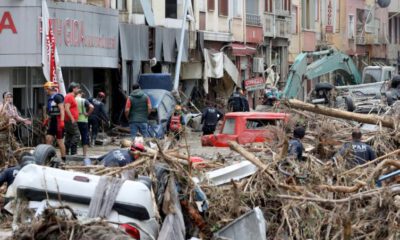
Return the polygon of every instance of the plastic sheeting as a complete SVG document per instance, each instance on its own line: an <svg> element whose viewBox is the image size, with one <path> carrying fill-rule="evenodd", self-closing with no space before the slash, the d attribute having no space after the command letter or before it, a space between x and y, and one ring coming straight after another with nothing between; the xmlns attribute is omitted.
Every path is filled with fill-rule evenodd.
<svg viewBox="0 0 400 240"><path fill-rule="evenodd" d="M177 50L179 46L180 34L180 29L166 28L158 27L155 34L156 36L155 51L155 55L158 61L172 62L176 62ZM182 62L188 62L188 52L189 44L188 31L185 34L183 50L182 57Z"/></svg>

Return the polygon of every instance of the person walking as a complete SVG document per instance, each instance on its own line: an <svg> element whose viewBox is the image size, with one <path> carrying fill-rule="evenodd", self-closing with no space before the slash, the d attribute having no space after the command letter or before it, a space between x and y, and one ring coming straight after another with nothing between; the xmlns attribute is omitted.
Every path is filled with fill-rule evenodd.
<svg viewBox="0 0 400 240"><path fill-rule="evenodd" d="M228 109L233 112L239 112L243 111L243 102L242 98L241 89L238 87L236 87L236 90L237 91L233 92L228 101Z"/></svg>
<svg viewBox="0 0 400 240"><path fill-rule="evenodd" d="M362 134L360 130L358 129L354 129L352 133L352 141L350 142L345 143L334 158L335 162L337 159L337 155L340 155L341 157L345 157L345 155L350 153L351 154L351 158L350 158L348 163L349 167L353 167L356 165L360 165L365 163L368 161L374 160L376 158L376 154L374 150L373 150L371 146L365 143L361 142Z"/></svg>
<svg viewBox="0 0 400 240"><path fill-rule="evenodd" d="M130 126L130 132L133 139L135 138L138 130L144 138L150 137L148 130L148 117L151 111L151 103L150 99L140 88L139 84L132 84L132 92L127 99L125 106L125 115L129 122Z"/></svg>
<svg viewBox="0 0 400 240"><path fill-rule="evenodd" d="M66 155L73 155L77 154L77 148L80 136L79 128L77 122L79 116L79 112L77 102L75 98L81 86L77 83L73 82L69 86L68 93L65 97L65 137Z"/></svg>
<svg viewBox="0 0 400 240"><path fill-rule="evenodd" d="M109 123L110 120L106 111L104 102L106 95L104 92L99 92L96 98L90 98L89 101L94 107L93 113L89 115L88 124L89 131L91 132L90 137L90 142L92 146L94 146L96 141L99 130L99 127L102 122Z"/></svg>
<svg viewBox="0 0 400 240"><path fill-rule="evenodd" d="M293 132L293 140L292 138L289 142L288 152L288 156L292 156L298 159L298 160L302 160L303 154L303 145L301 140L304 138L305 134L305 129L301 126L297 127L296 127Z"/></svg>
<svg viewBox="0 0 400 240"><path fill-rule="evenodd" d="M64 135L64 126L65 112L64 99L63 95L58 93L58 84L54 82L47 82L44 84L44 88L48 96L47 106L46 108L47 116L44 121L44 125L48 127L46 134L46 144L52 145L55 137L56 138L57 144L60 149L61 158L65 163L65 159L66 151L64 141L63 139Z"/></svg>
<svg viewBox="0 0 400 240"><path fill-rule="evenodd" d="M89 142L88 121L88 116L90 116L94 109L94 107L88 100L84 98L84 94L82 89L80 89L77 94L78 95L74 98L77 102L79 113L78 119L77 122L81 137L81 141L83 150L83 156L87 156L87 150L89 146Z"/></svg>
<svg viewBox="0 0 400 240"><path fill-rule="evenodd" d="M245 91L240 91L241 95L241 99L242 109L243 112L249 112L250 110L249 103L247 97L247 92Z"/></svg>
<svg viewBox="0 0 400 240"><path fill-rule="evenodd" d="M183 115L182 108L180 105L176 105L173 113L169 119L167 123L167 131L168 131L174 135L175 139L179 141L184 130L184 126L185 124Z"/></svg>
<svg viewBox="0 0 400 240"><path fill-rule="evenodd" d="M220 111L215 107L210 104L208 107L203 110L202 114L201 123L203 124L202 131L203 131L203 135L206 135L213 134L215 130L219 120L223 118L223 113Z"/></svg>

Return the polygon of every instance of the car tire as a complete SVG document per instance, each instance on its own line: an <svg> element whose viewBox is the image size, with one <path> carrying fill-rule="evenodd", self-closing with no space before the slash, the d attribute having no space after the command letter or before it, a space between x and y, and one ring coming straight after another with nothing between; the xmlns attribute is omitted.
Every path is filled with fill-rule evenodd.
<svg viewBox="0 0 400 240"><path fill-rule="evenodd" d="M355 110L355 106L353 101L351 97L349 96L345 96L344 98L345 102L346 110L350 112L353 112Z"/></svg>
<svg viewBox="0 0 400 240"><path fill-rule="evenodd" d="M38 165L43 165L45 166L50 164L51 159L55 156L56 156L56 150L53 146L46 144L39 144L35 149L33 155L35 158Z"/></svg>

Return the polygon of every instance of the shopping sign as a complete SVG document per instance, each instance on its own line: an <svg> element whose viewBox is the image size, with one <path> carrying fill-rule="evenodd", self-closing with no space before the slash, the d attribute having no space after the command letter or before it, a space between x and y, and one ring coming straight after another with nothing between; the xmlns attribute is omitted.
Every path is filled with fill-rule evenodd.
<svg viewBox="0 0 400 240"><path fill-rule="evenodd" d="M244 86L247 91L254 91L260 89L264 89L265 87L265 81L263 77L256 77L254 78L248 79L244 81Z"/></svg>

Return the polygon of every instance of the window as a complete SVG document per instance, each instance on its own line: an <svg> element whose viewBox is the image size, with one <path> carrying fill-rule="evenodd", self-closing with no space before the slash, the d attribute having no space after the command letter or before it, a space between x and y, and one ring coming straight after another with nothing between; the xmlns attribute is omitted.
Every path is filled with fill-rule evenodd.
<svg viewBox="0 0 400 240"><path fill-rule="evenodd" d="M281 0L283 1L284 9L283 10L290 12L291 10L291 0Z"/></svg>
<svg viewBox="0 0 400 240"><path fill-rule="evenodd" d="M132 3L132 13L138 14L142 14L144 13L140 0L133 0Z"/></svg>
<svg viewBox="0 0 400 240"><path fill-rule="evenodd" d="M215 0L208 0L208 4L207 4L209 12L210 11L214 11L215 9Z"/></svg>
<svg viewBox="0 0 400 240"><path fill-rule="evenodd" d="M198 2L199 6L199 11L201 12L205 12L206 10L206 0L199 0L199 4Z"/></svg>
<svg viewBox="0 0 400 240"><path fill-rule="evenodd" d="M298 7L296 6L292 6L291 17L292 18L291 21L291 33L293 34L297 34L298 32L297 19L298 11Z"/></svg>
<svg viewBox="0 0 400 240"><path fill-rule="evenodd" d="M273 11L273 1L271 0L265 0L265 12L269 12L272 13Z"/></svg>
<svg viewBox="0 0 400 240"><path fill-rule="evenodd" d="M166 0L165 15L166 18L172 18L177 19L177 0Z"/></svg>
<svg viewBox="0 0 400 240"><path fill-rule="evenodd" d="M242 17L243 8L243 4L242 0L233 0L233 17L238 17L238 18Z"/></svg>
<svg viewBox="0 0 400 240"><path fill-rule="evenodd" d="M348 38L350 39L354 39L355 35L355 31L353 30L355 30L354 15L349 15L348 22Z"/></svg>
<svg viewBox="0 0 400 240"><path fill-rule="evenodd" d="M259 15L259 11L258 10L259 8L258 4L258 0L246 0L246 14Z"/></svg>
<svg viewBox="0 0 400 240"><path fill-rule="evenodd" d="M364 81L363 83L374 83L380 81L381 71L380 69L369 69L369 70L365 72Z"/></svg>
<svg viewBox="0 0 400 240"><path fill-rule="evenodd" d="M223 134L235 134L235 122L236 122L235 118L227 118L225 121L224 127L222 133Z"/></svg>
<svg viewBox="0 0 400 240"><path fill-rule="evenodd" d="M117 0L116 3L117 6L115 7L119 10L126 10L126 0Z"/></svg>
<svg viewBox="0 0 400 240"><path fill-rule="evenodd" d="M277 125L277 121L279 120L273 119L247 119L246 122L246 128L249 129L259 129L264 128L268 126L273 126Z"/></svg>
<svg viewBox="0 0 400 240"><path fill-rule="evenodd" d="M315 4L315 0L303 0L302 3L302 29L310 30L314 30L315 28L315 10L316 6Z"/></svg>
<svg viewBox="0 0 400 240"><path fill-rule="evenodd" d="M219 15L222 16L228 16L229 6L229 0L220 0L218 1L219 3Z"/></svg>

